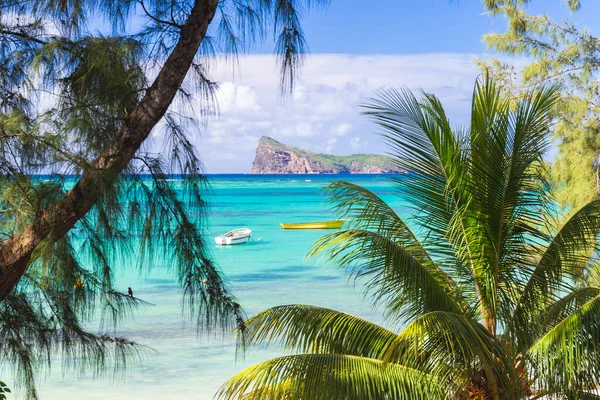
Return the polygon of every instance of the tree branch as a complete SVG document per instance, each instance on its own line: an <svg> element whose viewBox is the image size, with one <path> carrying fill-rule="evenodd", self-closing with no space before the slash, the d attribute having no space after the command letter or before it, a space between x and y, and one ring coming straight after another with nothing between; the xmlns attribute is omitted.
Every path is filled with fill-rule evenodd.
<svg viewBox="0 0 600 400"><path fill-rule="evenodd" d="M214 16L219 0L196 0L188 18L182 29L177 43L153 83L144 96L122 125L114 142L90 163L91 168L84 171L80 180L58 203L42 212L33 223L26 228L17 236L0 244L0 300L4 299L16 285L32 260L32 255L37 245L46 240L54 241L65 235L94 205L103 194L105 188L111 185L128 164L156 124L164 115L185 78L199 47Z"/></svg>
<svg viewBox="0 0 600 400"><path fill-rule="evenodd" d="M141 6L145 14L151 19L156 22L160 24L163 24L174 27L178 29L182 29L183 27L182 25L178 24L173 21L168 21L160 19L150 13L145 6L144 1L142 0L138 0L138 2Z"/></svg>
<svg viewBox="0 0 600 400"><path fill-rule="evenodd" d="M0 35L4 35L15 36L25 40L37 43L42 45L46 45L49 43L47 42L36 37L35 37L23 32L17 32L9 30L4 29L0 29Z"/></svg>

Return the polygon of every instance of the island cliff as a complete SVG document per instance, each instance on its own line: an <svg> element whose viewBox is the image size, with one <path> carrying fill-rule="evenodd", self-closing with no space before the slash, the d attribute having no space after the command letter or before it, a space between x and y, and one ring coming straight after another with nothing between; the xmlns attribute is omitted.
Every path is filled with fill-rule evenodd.
<svg viewBox="0 0 600 400"><path fill-rule="evenodd" d="M255 174L350 174L388 173L401 172L392 163L390 158L382 155L358 154L347 156L336 156L313 152L281 143L269 137L263 136L259 140L254 161L250 173Z"/></svg>

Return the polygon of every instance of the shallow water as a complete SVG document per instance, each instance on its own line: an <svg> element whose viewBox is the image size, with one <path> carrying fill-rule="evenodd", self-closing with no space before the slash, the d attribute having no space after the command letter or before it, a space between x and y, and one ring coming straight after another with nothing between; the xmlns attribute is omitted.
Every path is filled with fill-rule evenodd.
<svg viewBox="0 0 600 400"><path fill-rule="evenodd" d="M334 219L321 189L338 176L289 176L213 175L211 179L212 189L208 230L211 237L237 227L247 227L253 230L254 240L239 246L213 248L214 258L229 281L231 287L249 316L271 306L294 303L312 304L341 310L381 323L380 313L371 309L363 297L359 284L348 283L343 271L317 266L315 260L305 260L305 255L311 244L327 231L289 231L280 229L278 223L327 220ZM41 400L60 399L137 399L167 397L171 400L186 399L210 399L227 378L256 362L285 353L275 348L254 348L247 353L245 359L236 361L234 339L229 335L197 335L195 326L184 319L181 313L181 293L172 275L165 266L157 266L142 277L133 269L123 268L117 278L122 290L132 287L136 296L155 305L137 311L134 317L121 324L117 333L151 347L154 351L142 365L130 368L124 378L114 379L66 375L56 365L39 385ZM367 187L383 197L401 214L408 212L394 194L394 186L386 176L354 175L341 177Z"/></svg>

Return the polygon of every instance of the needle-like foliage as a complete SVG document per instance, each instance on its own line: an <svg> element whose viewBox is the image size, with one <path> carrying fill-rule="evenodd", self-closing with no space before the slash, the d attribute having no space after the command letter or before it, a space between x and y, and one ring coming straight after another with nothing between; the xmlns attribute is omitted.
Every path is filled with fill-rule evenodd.
<svg viewBox="0 0 600 400"><path fill-rule="evenodd" d="M373 192L352 183L337 181L326 188L339 218L348 218L348 228L322 237L309 252L359 278L373 304L383 309L390 325L403 327L398 333L348 314L313 306L290 305L271 308L249 319L239 331L243 346L273 342L299 353L255 365L226 381L218 395L222 398L267 398L304 399L418 399L583 399L599 397L600 355L600 290L596 258L600 231L600 201L587 204L562 223L556 211L542 158L549 145L553 111L559 95L556 86L534 88L512 108L491 79L483 76L474 87L469 129L452 129L438 98L425 92L418 98L408 91L388 89L367 104L365 113L381 127L395 162L407 174L394 179L400 197L414 212L406 221Z"/></svg>
<svg viewBox="0 0 600 400"><path fill-rule="evenodd" d="M122 372L123 368L144 358L149 350L127 339L105 334L114 330L120 320L146 302L122 292L124 283L115 286L114 269L134 264L146 273L152 265L168 266L175 274L184 294L183 309L197 321L199 329L229 328L242 323L244 315L213 261L203 235L206 212L206 184L199 155L191 136L203 130L206 116L217 114L213 96L218 86L209 76L210 65L218 58L233 59L271 32L276 43L275 53L280 61L282 92L290 91L307 48L300 24L301 14L312 6L326 4L327 0L101 0L44 0L0 1L0 371L13 373L14 386L30 400L39 397L34 384L39 371L57 360L70 371L99 373ZM90 322L100 319L100 332Z"/></svg>
<svg viewBox="0 0 600 400"><path fill-rule="evenodd" d="M551 173L553 181L560 182L555 194L561 205L572 208L579 208L600 194L600 142L598 113L600 109L599 73L600 69L600 39L594 31L580 23L576 17L577 13L585 13L594 2L571 0L534 1L530 0L484 0L484 4L491 15L506 22L505 29L485 34L483 39L491 53L510 55L506 58L490 57L479 63L481 68L494 74L502 83L503 88L517 98L522 89L531 87L542 82L556 82L561 84L561 100L557 109L554 133L559 151L552 163ZM528 5L548 5L552 3L567 6L572 13L560 19ZM521 57L527 60L526 65L518 66L510 61Z"/></svg>

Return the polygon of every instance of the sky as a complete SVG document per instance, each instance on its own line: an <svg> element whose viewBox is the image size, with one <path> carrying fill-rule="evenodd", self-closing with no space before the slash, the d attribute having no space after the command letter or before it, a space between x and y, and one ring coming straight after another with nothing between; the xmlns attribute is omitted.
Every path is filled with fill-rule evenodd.
<svg viewBox="0 0 600 400"><path fill-rule="evenodd" d="M192 140L201 155L208 173L247 173L250 169L257 143L262 135L309 150L337 155L361 153L386 153L378 134L377 127L361 115L361 106L385 87L407 87L412 90L425 90L440 96L454 125L464 126L468 120L468 111L473 84L478 74L475 64L476 57L485 58L486 50L481 37L486 33L506 30L506 20L485 14L481 0L332 0L326 9L312 10L303 16L303 25L310 51L292 96L283 99L278 91L279 75L272 52L273 44L270 40L254 46L233 68L230 61L216 60L210 68L211 77L221 84L217 93L219 115L209 120L205 126L192 132ZM600 15L600 2L584 0L582 11L571 18L594 32L600 27L595 17ZM571 16L562 0L533 0L529 9L533 12L545 12L555 18ZM197 108L192 107L183 114L194 117Z"/></svg>

